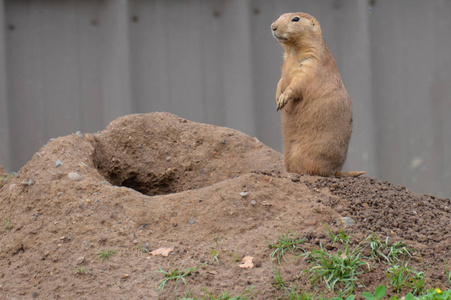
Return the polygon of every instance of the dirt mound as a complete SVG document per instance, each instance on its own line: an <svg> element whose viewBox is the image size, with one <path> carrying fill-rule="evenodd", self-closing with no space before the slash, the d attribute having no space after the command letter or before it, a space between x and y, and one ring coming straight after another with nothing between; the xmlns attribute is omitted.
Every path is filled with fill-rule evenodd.
<svg viewBox="0 0 451 300"><path fill-rule="evenodd" d="M10 177L9 175L3 167L3 166L0 165L0 188L4 185L6 184Z"/></svg>
<svg viewBox="0 0 451 300"><path fill-rule="evenodd" d="M282 163L282 155L243 133L231 129L191 122L166 113L126 116L115 120L102 132L95 134L74 134L49 141L0 191L0 220L3 224L0 239L0 298L83 299L175 299L175 294L181 297L190 292L195 295L205 294L203 288L217 294L223 291L238 294L254 286L257 293L252 299L276 299L284 296L284 292L272 286L275 266L270 257L267 240L272 241L288 230L306 238L305 248L314 248L331 242L323 231L326 224L333 229L344 228L343 217L354 222L355 239L362 239L371 232L409 243L417 249L429 266L427 281L432 285L443 287L447 284L443 266L443 258L450 265L450 200L412 194L404 188L370 178L345 179L313 177L284 173ZM309 267L303 258L279 264L286 282L294 283L300 275L303 288L314 291L301 271ZM155 290L163 276L158 270L169 270L175 266L181 269L199 266L186 280L187 286L168 283L163 291ZM373 272L360 280L370 288L384 280L385 270ZM240 269L239 261L246 255L254 257L254 269ZM164 247L173 249L168 257L151 256L149 252ZM412 263L419 265L421 260L416 256Z"/></svg>

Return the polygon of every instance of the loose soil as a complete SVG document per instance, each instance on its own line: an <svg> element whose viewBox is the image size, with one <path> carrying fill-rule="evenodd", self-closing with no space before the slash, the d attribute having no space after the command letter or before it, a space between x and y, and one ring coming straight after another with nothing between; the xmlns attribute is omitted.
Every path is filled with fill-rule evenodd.
<svg viewBox="0 0 451 300"><path fill-rule="evenodd" d="M217 295L225 291L235 296L254 286L252 299L284 299L286 293L273 285L274 272L280 269L282 277L289 286L298 282L304 291L331 296L323 282L313 287L304 271L312 265L300 255L302 251L287 255L279 262L272 260L268 242L276 242L280 235L289 231L306 240L300 247L310 252L324 244L333 254L336 246L324 232L326 225L334 231L345 228L353 232L353 246L374 232L384 241L387 236L390 242L400 241L417 250L409 262L409 266L426 272L426 287L451 288L447 280L445 263L451 267L451 200L415 194L402 187L372 178L327 178L286 173L283 169L282 155L243 133L231 129L191 122L167 113L154 113L120 117L98 134L74 134L49 141L0 191L0 299L175 299L188 295L199 297L208 291ZM372 269L360 276L356 292L373 291L378 284L387 284L386 264L369 260ZM199 266L185 282L167 282L163 291L156 288L164 277L160 270L184 269ZM253 256L254 268L242 269L239 265L244 256ZM174 248L168 256L152 256L149 252L161 248ZM116 250L108 259L102 260L98 254L103 250ZM355 225L347 225L350 219Z"/></svg>

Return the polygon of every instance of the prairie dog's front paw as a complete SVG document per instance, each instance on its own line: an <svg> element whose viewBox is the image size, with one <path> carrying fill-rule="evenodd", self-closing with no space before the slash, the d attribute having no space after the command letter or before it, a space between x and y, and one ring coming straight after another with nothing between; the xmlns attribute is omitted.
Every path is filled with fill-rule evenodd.
<svg viewBox="0 0 451 300"><path fill-rule="evenodd" d="M277 105L277 111L281 110L288 102L288 101L292 99L293 97L291 90L285 90L278 98L276 101Z"/></svg>

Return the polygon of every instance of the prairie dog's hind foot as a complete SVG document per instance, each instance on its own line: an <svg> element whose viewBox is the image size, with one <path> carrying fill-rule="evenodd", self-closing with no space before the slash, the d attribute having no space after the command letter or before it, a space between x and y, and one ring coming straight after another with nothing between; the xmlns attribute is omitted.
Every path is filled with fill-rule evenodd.
<svg viewBox="0 0 451 300"><path fill-rule="evenodd" d="M337 171L334 176L339 178L346 177L358 177L363 174L367 174L366 173L365 171L353 171L347 172Z"/></svg>

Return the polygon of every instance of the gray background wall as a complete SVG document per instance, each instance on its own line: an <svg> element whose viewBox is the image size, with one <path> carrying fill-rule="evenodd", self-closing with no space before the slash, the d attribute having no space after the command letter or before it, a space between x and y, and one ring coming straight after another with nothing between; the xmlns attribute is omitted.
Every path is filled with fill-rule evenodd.
<svg viewBox="0 0 451 300"><path fill-rule="evenodd" d="M282 48L271 35L269 25L282 13L292 11L306 11L319 19L326 41L334 56L354 105L354 129L346 169L365 170L372 176L406 186L416 192L451 197L451 65L451 0L306 0L300 1L226 0L0 0L0 164L15 172L28 161L36 150L50 138L69 134L76 131L91 132L101 130L118 116L137 112L169 111L187 119L235 128L256 137L281 152L280 114L276 112L274 96L282 62Z"/></svg>

